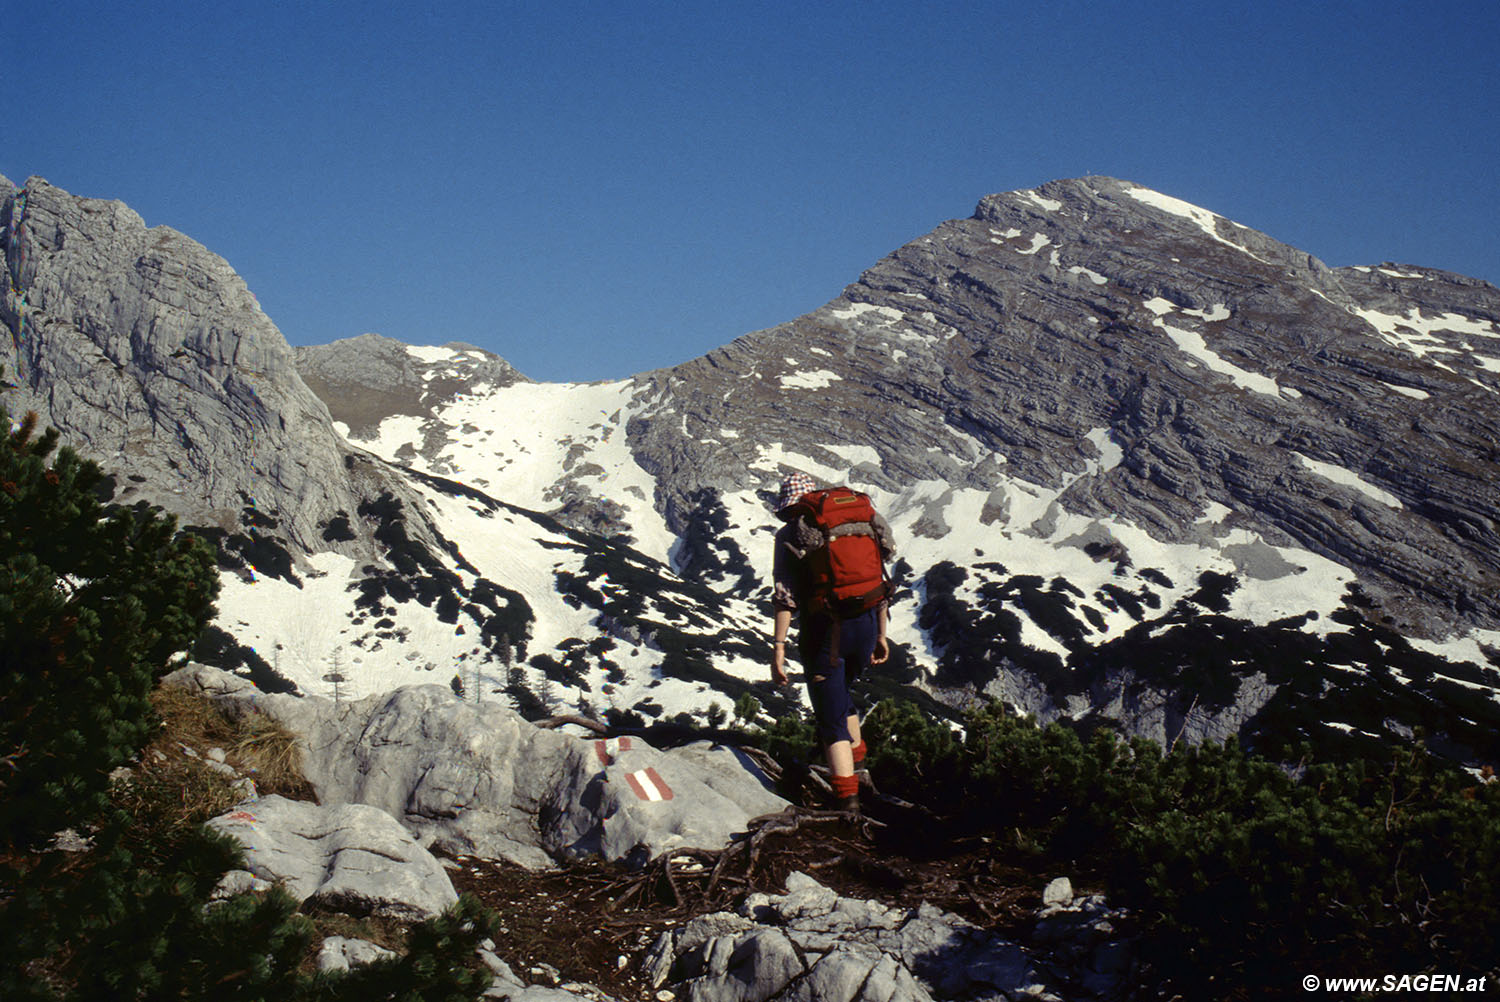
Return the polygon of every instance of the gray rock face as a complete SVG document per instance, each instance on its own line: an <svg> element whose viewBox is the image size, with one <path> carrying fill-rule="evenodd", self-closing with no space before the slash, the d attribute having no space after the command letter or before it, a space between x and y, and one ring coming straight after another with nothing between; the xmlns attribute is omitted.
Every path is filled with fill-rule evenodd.
<svg viewBox="0 0 1500 1002"><path fill-rule="evenodd" d="M319 971L346 971L356 967L394 956L393 952L368 941L338 936L329 936L324 939L320 947L316 963Z"/></svg>
<svg viewBox="0 0 1500 1002"><path fill-rule="evenodd" d="M321 698L266 694L236 676L201 666L189 666L168 677L170 682L207 694L231 713L265 712L302 737L304 771L323 804L369 804L400 820L426 843L452 853L511 860L528 867L550 867L556 858L596 855L645 863L667 849L681 847L720 848L752 818L787 806L727 750L700 746L662 753L636 739L586 740L535 727L504 706L463 704L444 686L410 687L342 705Z"/></svg>
<svg viewBox="0 0 1500 1002"><path fill-rule="evenodd" d="M674 368L638 377L656 405L631 421L631 441L642 464L659 474L669 520L684 527L694 509L688 497L706 482L725 489L765 486L728 430L816 458L838 442L868 444L880 461L861 468L869 484L889 489L923 479L988 490L1001 472L1033 484L1062 488L1099 457L1089 433L1101 428L1122 454L1112 470L1080 479L1058 499L1065 510L1134 523L1167 542L1187 538L1210 503L1225 506L1272 545L1294 544L1353 568L1402 628L1442 635L1453 624L1500 626L1500 505L1492 488L1500 475L1500 290L1480 281L1412 266L1334 269L1267 236L1119 180L1084 178L983 199L971 219L950 221L885 258L827 307ZM801 395L818 406L818 423L801 419ZM828 373L801 390L808 368Z"/></svg>
<svg viewBox="0 0 1500 1002"><path fill-rule="evenodd" d="M10 334L0 339L0 361L14 387L6 402L13 412L34 409L63 434L63 440L116 476L116 502L147 500L179 516L180 523L279 540L291 557L331 549L372 560L379 549L356 517L347 538L324 538L327 523L386 491L403 494L402 482L371 457L349 450L334 430L326 407L298 376L291 349L241 279L222 258L167 226L149 227L125 204L77 197L34 177L21 190L0 186L0 234L8 275L0 296L0 321Z"/></svg>
<svg viewBox="0 0 1500 1002"><path fill-rule="evenodd" d="M323 806L271 796L250 802L207 822L210 828L238 839L244 848L249 872L264 880L281 883L300 903L308 901L348 914L384 916L412 922L435 916L458 900L445 869L388 813L359 803Z"/></svg>
<svg viewBox="0 0 1500 1002"><path fill-rule="evenodd" d="M421 416L479 385L502 387L528 380L501 358L479 348L457 342L425 351L428 361L413 355L405 344L373 333L328 344L294 349L296 369L306 383L357 439L370 435L384 418L398 415ZM430 455L441 442L425 442L422 452Z"/></svg>

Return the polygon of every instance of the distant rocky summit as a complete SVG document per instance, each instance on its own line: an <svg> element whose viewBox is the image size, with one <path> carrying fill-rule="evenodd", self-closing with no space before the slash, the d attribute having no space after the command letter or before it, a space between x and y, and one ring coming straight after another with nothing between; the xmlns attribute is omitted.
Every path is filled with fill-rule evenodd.
<svg viewBox="0 0 1500 1002"><path fill-rule="evenodd" d="M897 694L940 711L984 693L1044 718L1104 722L1166 742L1239 736L1275 748L1304 741L1376 743L1420 726L1444 752L1474 763L1500 754L1500 500L1500 290L1479 280L1404 264L1331 269L1304 252L1203 209L1125 181L1091 176L983 198L971 218L946 222L877 263L822 308L678 366L599 384L537 384L473 345L409 346L373 335L292 350L225 262L171 229L149 229L124 205L74 197L44 181L0 182L0 230L8 273L0 304L8 406L34 409L113 476L116 502L160 504L219 545L224 574L216 632L199 657L311 692L360 697L431 681L535 715L564 709L641 722L721 714L747 693L772 713L789 705L765 680L771 490L790 470L869 491L898 533L892 661L862 686L861 699Z"/></svg>
<svg viewBox="0 0 1500 1002"><path fill-rule="evenodd" d="M987 492L976 526L935 511L926 533L997 528L1044 536L1065 514L1097 519L1096 540L1111 544L1108 522L1140 528L1164 544L1191 543L1205 534L1254 533L1235 563L1248 578L1270 578L1277 570L1258 545L1302 549L1348 568L1401 628L1440 637L1456 627L1500 625L1500 504L1493 489L1500 471L1500 292L1482 281L1412 266L1331 269L1304 253L1196 207L1119 180L1086 178L983 199L972 218L946 223L880 261L830 305L781 327L747 336L697 361L644 377L655 405L631 426L634 449L666 485L669 513L704 483L749 488L765 483L742 437L814 460L898 496L916 483ZM837 444L870 450L859 463L838 454Z"/></svg>

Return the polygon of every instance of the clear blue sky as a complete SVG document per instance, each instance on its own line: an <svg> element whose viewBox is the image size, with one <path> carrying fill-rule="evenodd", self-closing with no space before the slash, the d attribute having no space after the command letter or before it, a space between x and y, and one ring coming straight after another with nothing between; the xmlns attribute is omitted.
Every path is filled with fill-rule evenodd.
<svg viewBox="0 0 1500 1002"><path fill-rule="evenodd" d="M148 221L184 231L230 261L292 344L315 344L374 330L413 343L471 342L501 354L533 379L610 379L681 361L824 304L882 256L947 219L968 216L982 195L1093 173L1124 177L1214 210L1339 265L1395 261L1449 269L1500 283L1500 2L1020 3L435 3L196 4L4 0L5 56L0 82L9 127L0 150L0 171L18 183L34 173L79 195L123 199Z"/></svg>

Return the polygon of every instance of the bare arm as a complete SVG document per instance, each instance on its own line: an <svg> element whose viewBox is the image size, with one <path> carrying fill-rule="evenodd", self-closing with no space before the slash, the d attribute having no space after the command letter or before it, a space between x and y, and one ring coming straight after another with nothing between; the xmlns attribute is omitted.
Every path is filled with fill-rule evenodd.
<svg viewBox="0 0 1500 1002"><path fill-rule="evenodd" d="M772 668L772 682L778 686L787 685L788 679L785 669L785 655L787 638L792 614L790 609L779 608L775 611L774 622Z"/></svg>

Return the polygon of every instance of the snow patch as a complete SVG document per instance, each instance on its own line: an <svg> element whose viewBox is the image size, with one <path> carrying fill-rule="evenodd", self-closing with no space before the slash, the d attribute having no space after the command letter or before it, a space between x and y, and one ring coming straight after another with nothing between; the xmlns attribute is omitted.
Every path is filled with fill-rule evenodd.
<svg viewBox="0 0 1500 1002"><path fill-rule="evenodd" d="M1293 453L1303 466L1324 479L1353 488L1384 505L1394 508L1403 508L1401 501L1395 495L1365 481L1353 472L1342 467L1312 459L1300 453Z"/></svg>
<svg viewBox="0 0 1500 1002"><path fill-rule="evenodd" d="M1423 317L1418 307L1412 307L1405 316L1383 313L1373 310L1351 309L1351 313L1365 320L1386 343L1422 358L1432 353L1459 354L1460 350L1435 335L1439 331L1490 338L1500 338L1500 328L1493 322L1467 317L1450 312L1434 317Z"/></svg>
<svg viewBox="0 0 1500 1002"><path fill-rule="evenodd" d="M849 320L872 313L877 314L879 320L886 323L893 323L901 320L905 317L901 312L892 308L873 304L856 302L850 304L848 309L834 309L829 312L833 317L840 320Z"/></svg>
<svg viewBox="0 0 1500 1002"><path fill-rule="evenodd" d="M834 382L843 380L841 376L830 370L817 370L784 375L780 379L781 387L786 388L813 389L825 388Z"/></svg>
<svg viewBox="0 0 1500 1002"><path fill-rule="evenodd" d="M1050 212L1059 211L1062 207L1062 202L1041 196L1032 190L1025 190L1017 193L1023 198L1044 210Z"/></svg>
<svg viewBox="0 0 1500 1002"><path fill-rule="evenodd" d="M779 480L784 470L790 469L806 473L821 483L828 484L843 483L847 478L849 468L837 468L798 452L791 451L781 442L763 444L759 449L756 458L748 464L751 469L763 473L768 481Z"/></svg>
<svg viewBox="0 0 1500 1002"><path fill-rule="evenodd" d="M1426 400L1430 398L1430 393L1416 388L1398 385L1383 381L1383 385L1395 392L1414 399L1421 400ZM1500 361L1496 361L1496 371L1500 371Z"/></svg>
<svg viewBox="0 0 1500 1002"><path fill-rule="evenodd" d="M825 444L821 448L832 453L849 463L851 468L863 465L881 466L881 456L875 448L867 445L854 445L850 444L830 445Z"/></svg>
<svg viewBox="0 0 1500 1002"><path fill-rule="evenodd" d="M1229 318L1231 313L1225 304L1216 304L1208 310L1181 309L1184 314L1197 317L1207 322L1219 322Z"/></svg>
<svg viewBox="0 0 1500 1002"><path fill-rule="evenodd" d="M1224 359L1209 349L1203 337L1195 332L1169 325L1158 319L1154 325L1161 328L1180 350L1201 362L1211 370L1227 376L1239 387L1265 395L1280 397L1281 389L1275 379L1243 369Z"/></svg>
<svg viewBox="0 0 1500 1002"><path fill-rule="evenodd" d="M1090 474L1112 470L1120 464L1124 457L1124 450L1113 441L1108 428L1095 428L1084 436L1100 453L1099 460L1089 460Z"/></svg>
<svg viewBox="0 0 1500 1002"><path fill-rule="evenodd" d="M1182 200L1145 188L1128 188L1126 193L1136 200L1177 216L1190 220L1212 239L1264 263L1269 263L1246 248L1227 239L1218 232L1219 221L1230 222L1234 227L1239 225L1207 210Z"/></svg>
<svg viewBox="0 0 1500 1002"><path fill-rule="evenodd" d="M1040 233L1032 234L1032 241L1029 248L1017 252L1023 255L1034 255L1043 248L1051 244L1051 240L1045 235Z"/></svg>
<svg viewBox="0 0 1500 1002"><path fill-rule="evenodd" d="M434 364L441 362L450 362L460 357L460 353L450 348L439 346L407 345L406 350L409 355L425 363Z"/></svg>
<svg viewBox="0 0 1500 1002"><path fill-rule="evenodd" d="M1490 665L1490 659L1483 648L1500 649L1500 630L1475 629L1467 633L1451 636L1440 641L1428 641L1417 638L1408 638L1413 647L1455 662L1469 662L1482 667Z"/></svg>
<svg viewBox="0 0 1500 1002"><path fill-rule="evenodd" d="M1204 513L1195 520L1195 524L1203 524L1216 525L1222 523L1234 510L1216 501L1210 501L1206 504Z"/></svg>

